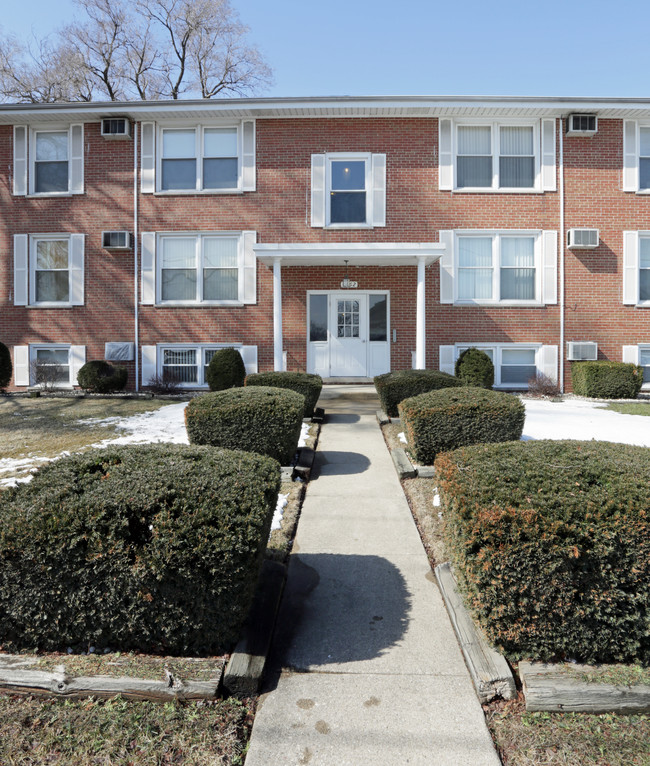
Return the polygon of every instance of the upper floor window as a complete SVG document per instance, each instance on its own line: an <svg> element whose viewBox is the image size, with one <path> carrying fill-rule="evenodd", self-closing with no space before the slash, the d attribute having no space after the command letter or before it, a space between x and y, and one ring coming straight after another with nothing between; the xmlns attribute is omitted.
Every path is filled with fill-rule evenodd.
<svg viewBox="0 0 650 766"><path fill-rule="evenodd" d="M357 153L312 154L312 226L317 227L346 228L370 228L374 226L385 226L386 218L386 156L382 154Z"/></svg>
<svg viewBox="0 0 650 766"><path fill-rule="evenodd" d="M37 131L34 138L35 148L34 171L34 193L67 192L69 187L68 158L68 149L69 137L67 131Z"/></svg>
<svg viewBox="0 0 650 766"><path fill-rule="evenodd" d="M83 125L72 125L59 128L35 129L28 130L27 126L14 126L14 151L13 190L15 195L27 195L51 196L84 193L84 140Z"/></svg>
<svg viewBox="0 0 650 766"><path fill-rule="evenodd" d="M47 234L45 235L14 235L14 304L56 308L84 304L84 234Z"/></svg>

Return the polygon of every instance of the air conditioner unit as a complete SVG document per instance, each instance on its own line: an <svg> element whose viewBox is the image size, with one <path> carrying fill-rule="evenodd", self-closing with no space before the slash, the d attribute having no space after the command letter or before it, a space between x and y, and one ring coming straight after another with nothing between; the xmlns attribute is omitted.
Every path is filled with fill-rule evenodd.
<svg viewBox="0 0 650 766"><path fill-rule="evenodd" d="M567 135L572 135L593 136L597 131L597 116L594 114L583 114L578 113L574 114L570 114L568 118Z"/></svg>
<svg viewBox="0 0 650 766"><path fill-rule="evenodd" d="M131 248L131 234L127 231L102 231L102 247L106 249L119 250L126 250Z"/></svg>
<svg viewBox="0 0 650 766"><path fill-rule="evenodd" d="M595 229L579 229L569 229L567 237L567 246L571 249L592 249L598 247L599 243L599 230Z"/></svg>
<svg viewBox="0 0 650 766"><path fill-rule="evenodd" d="M593 361L597 360L598 354L598 346L596 342L567 342L567 359L570 361Z"/></svg>
<svg viewBox="0 0 650 766"><path fill-rule="evenodd" d="M114 118L103 118L101 122L101 135L107 138L131 138L131 124L129 119L124 117L116 117Z"/></svg>

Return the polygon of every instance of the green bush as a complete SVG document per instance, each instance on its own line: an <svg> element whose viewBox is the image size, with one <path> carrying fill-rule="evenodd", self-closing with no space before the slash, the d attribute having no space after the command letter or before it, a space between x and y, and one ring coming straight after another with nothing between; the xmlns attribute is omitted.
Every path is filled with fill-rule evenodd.
<svg viewBox="0 0 650 766"><path fill-rule="evenodd" d="M505 649L512 659L525 658L543 661L571 659L591 663L650 661L650 449L602 442L556 441L534 441L470 447L440 455L435 464L445 521L446 545L468 604L491 640Z"/></svg>
<svg viewBox="0 0 650 766"><path fill-rule="evenodd" d="M319 398L323 384L322 379L319 375L289 371L285 372L272 372L251 374L247 376L245 382L245 386L268 386L293 390L305 397L305 405L303 417L310 417L314 414L314 410Z"/></svg>
<svg viewBox="0 0 650 766"><path fill-rule="evenodd" d="M216 351L212 357L208 366L206 374L206 379L211 391L219 391L239 387L243 387L246 374L245 366L240 353L236 348L224 348Z"/></svg>
<svg viewBox="0 0 650 766"><path fill-rule="evenodd" d="M89 645L114 649L187 654L224 652L237 639L252 598L269 533L280 481L278 464L267 458L243 452L177 445L158 445L95 450L65 458L37 471L32 482L3 492L0 507L0 643L6 649L65 650L67 646L87 649Z"/></svg>
<svg viewBox="0 0 650 766"><path fill-rule="evenodd" d="M13 370L10 353L7 347L4 343L0 342L0 390L4 390L10 383L12 378Z"/></svg>
<svg viewBox="0 0 650 766"><path fill-rule="evenodd" d="M115 366L106 361L98 360L94 360L84 364L79 371L78 376L78 383L81 388L91 392L103 394L124 389L127 381L128 373L125 367Z"/></svg>
<svg viewBox="0 0 650 766"><path fill-rule="evenodd" d="M432 464L437 453L471 444L486 442L498 442L520 439L525 419L525 407L515 395L500 392L488 391L481 388L466 387L434 391L404 400L398 407L409 446L417 461L424 464Z"/></svg>
<svg viewBox="0 0 650 766"><path fill-rule="evenodd" d="M245 388L204 394L190 401L185 411L185 420L190 443L211 445L255 452L273 457L283 465L289 465L296 451L301 429L304 406L304 396L293 391L273 387L249 386Z"/></svg>
<svg viewBox="0 0 650 766"><path fill-rule="evenodd" d="M455 363L455 376L461 380L465 385L491 389L494 382L494 367L490 358L485 352L473 347L462 351Z"/></svg>
<svg viewBox="0 0 650 766"><path fill-rule="evenodd" d="M615 399L624 398L633 399L637 397L643 382L643 368L637 365L620 362L601 361L584 361L572 363L571 372L572 376L573 392L578 395L597 398Z"/></svg>
<svg viewBox="0 0 650 766"><path fill-rule="evenodd" d="M461 386L462 382L456 378L444 372L428 370L402 370L379 375L374 378L374 382L380 401L383 410L391 417L398 417L398 404L405 399L427 392L444 388Z"/></svg>

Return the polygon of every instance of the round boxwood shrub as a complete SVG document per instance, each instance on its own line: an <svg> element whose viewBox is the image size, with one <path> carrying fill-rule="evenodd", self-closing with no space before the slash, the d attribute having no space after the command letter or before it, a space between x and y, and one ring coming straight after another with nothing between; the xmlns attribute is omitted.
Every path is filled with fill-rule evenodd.
<svg viewBox="0 0 650 766"><path fill-rule="evenodd" d="M398 404L405 399L426 392L448 387L457 387L463 384L458 379L444 372L428 370L400 370L376 376L374 382L380 401L383 410L391 417L398 417Z"/></svg>
<svg viewBox="0 0 650 766"><path fill-rule="evenodd" d="M65 650L68 646L87 649L88 645L114 649L183 654L226 652L237 638L252 598L269 533L280 482L279 467L274 460L249 453L181 445L150 445L95 450L65 458L38 471L31 482L3 492L0 507L0 643L7 649Z"/></svg>
<svg viewBox="0 0 650 766"><path fill-rule="evenodd" d="M540 661L573 659L589 663L632 662L650 663L650 456L649 448L603 442L539 441L471 446L438 456L435 465L445 523L446 546L467 603L492 641L505 649L512 659L527 658Z"/></svg>
<svg viewBox="0 0 650 766"><path fill-rule="evenodd" d="M243 387L246 374L245 366L240 353L236 348L224 348L215 352L208 366L206 374L206 379L211 391L218 391L238 387Z"/></svg>
<svg viewBox="0 0 650 766"><path fill-rule="evenodd" d="M211 445L255 452L273 457L283 465L289 465L295 454L300 435L304 405L304 396L293 391L271 387L249 386L244 388L204 394L191 400L185 411L185 421L190 443Z"/></svg>
<svg viewBox="0 0 650 766"><path fill-rule="evenodd" d="M525 409L518 397L508 393L489 391L482 388L465 387L434 391L404 400L398 407L408 444L417 461L424 464L432 464L436 456L440 452L475 443L516 440L521 437L525 418Z"/></svg>
<svg viewBox="0 0 650 766"><path fill-rule="evenodd" d="M494 382L494 367L492 361L486 353L474 347L463 350L455 362L455 375L466 385L491 389Z"/></svg>
<svg viewBox="0 0 650 766"><path fill-rule="evenodd" d="M625 398L633 399L637 397L643 383L643 368L637 365L628 363L600 360L598 361L589 361L573 362L571 368L573 392L578 395L596 398L616 399Z"/></svg>
<svg viewBox="0 0 650 766"><path fill-rule="evenodd" d="M98 360L93 360L84 364L79 371L77 379L80 387L90 392L103 394L124 389L127 381L128 373L126 367L115 366L106 361Z"/></svg>
<svg viewBox="0 0 650 766"><path fill-rule="evenodd" d="M4 390L9 385L11 381L13 371L10 353L8 348L4 343L0 342L0 390Z"/></svg>
<svg viewBox="0 0 650 766"><path fill-rule="evenodd" d="M245 386L269 386L293 390L305 397L305 405L303 417L310 417L314 414L314 410L320 395L323 383L321 376L307 373L283 371L251 374L247 376L245 382Z"/></svg>

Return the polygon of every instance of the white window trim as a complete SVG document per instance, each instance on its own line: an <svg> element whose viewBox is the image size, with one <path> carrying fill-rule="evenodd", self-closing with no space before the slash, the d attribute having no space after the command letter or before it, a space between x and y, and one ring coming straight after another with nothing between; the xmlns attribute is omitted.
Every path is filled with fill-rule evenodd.
<svg viewBox="0 0 650 766"><path fill-rule="evenodd" d="M72 344L44 343L40 344L34 344L29 346L29 361L30 367L29 372L30 388L37 385L33 379L33 373L32 368L37 358L37 351L42 350L66 350L68 353L68 360L69 378L67 382L62 382L56 385L56 388L69 389L73 388L72 378L73 372L73 362L71 354Z"/></svg>
<svg viewBox="0 0 650 766"><path fill-rule="evenodd" d="M464 119L452 121L451 144L453 182L452 187L453 191L461 193L497 193L520 194L543 193L542 184L542 154L540 120L499 120ZM499 127L533 127L534 165L534 185L530 187L498 187L499 180L500 134ZM492 187L459 187L457 183L458 135L458 129L465 126L479 127L477 126L491 127Z"/></svg>
<svg viewBox="0 0 650 766"><path fill-rule="evenodd" d="M650 188L640 188L640 139L641 129L646 128L650 129L650 122L644 121L626 121L624 125L624 145L627 142L628 134L625 130L626 125L633 123L633 135L634 145L633 150L628 146L624 146L624 166L623 170L624 176L623 186L625 191L632 191L641 196L650 195ZM628 178L626 183L625 173L633 173L633 179Z"/></svg>
<svg viewBox="0 0 650 766"><path fill-rule="evenodd" d="M494 388L506 390L518 390L527 389L527 385L507 383L503 384L500 379L501 375L502 355L502 350L531 350L535 352L535 363L538 375L542 372L541 361L539 357L543 344L539 343L456 343L454 346L454 364L455 364L462 350L473 347L482 350L492 350L493 354L494 376Z"/></svg>
<svg viewBox="0 0 650 766"><path fill-rule="evenodd" d="M649 365L641 365L641 352L644 351L650 352L650 343L642 343L637 345L637 364L642 367L649 366ZM642 390L646 390L646 391L650 389L650 381L642 383Z"/></svg>
<svg viewBox="0 0 650 766"><path fill-rule="evenodd" d="M332 229L373 229L373 210L372 154L368 152L336 152L334 153L326 153L325 158L325 228ZM331 208L330 204L332 188L332 163L336 161L346 161L364 161L365 165L366 222L362 223L331 223Z"/></svg>
<svg viewBox="0 0 650 766"><path fill-rule="evenodd" d="M28 178L28 197L67 197L74 196L74 192L71 190L72 182L72 156L73 152L72 141L72 125L66 124L54 124L52 125L46 125L30 128L29 132L28 151L28 165L29 169ZM68 171L68 189L64 191L50 192L38 192L35 190L36 176L36 139L37 133L44 133L56 132L66 132L68 139L68 153L67 157Z"/></svg>
<svg viewBox="0 0 650 766"><path fill-rule="evenodd" d="M543 253L542 232L538 230L456 230L454 234L454 305L475 305L513 307L532 306L543 306L542 286L543 268ZM462 299L458 297L459 281L459 237L493 237L492 245L493 295L499 295L500 287L500 242L502 237L534 237L535 274L535 298L530 300L493 298L489 299Z"/></svg>
<svg viewBox="0 0 650 766"><path fill-rule="evenodd" d="M32 307L45 308L63 308L72 307L73 283L72 254L72 244L71 235L66 233L60 234L51 234L35 234L29 236L29 251L28 255L29 269L29 300L28 305ZM37 242L45 240L66 240L68 244L68 301L36 301L36 254Z"/></svg>
<svg viewBox="0 0 650 766"><path fill-rule="evenodd" d="M225 306L238 307L244 305L244 288L245 247L243 231L192 232L162 232L156 234L156 306ZM193 236L196 240L197 258L197 288L201 295L203 289L201 276L202 268L202 249L200 245L203 238L210 237L237 238L238 278L238 300L223 300L217 301L197 299L190 301L162 301L162 250L161 241L166 238L189 238Z"/></svg>
<svg viewBox="0 0 650 766"><path fill-rule="evenodd" d="M189 123L159 124L157 128L156 153L156 189L155 194L164 196L175 195L204 195L243 194L243 122L222 124L202 123L203 124ZM204 130L212 128L237 129L237 159L238 167L236 187L224 189L202 189L203 173L203 160ZM165 130L190 130L195 130L195 159L197 168L196 175L196 189L162 189L163 134Z"/></svg>
<svg viewBox="0 0 650 766"><path fill-rule="evenodd" d="M650 308L650 299L642 300L640 296L641 288L641 270L640 258L641 252L640 239L650 239L650 231L638 231L636 241L637 248L636 257L636 307L641 308ZM647 192L650 193L650 188Z"/></svg>
<svg viewBox="0 0 650 766"><path fill-rule="evenodd" d="M199 353L199 362L197 365L197 370L199 382L195 383L185 382L178 383L179 388L194 389L209 389L208 383L204 380L204 352L210 350L219 350L225 348L234 348L238 350L242 349L244 344L240 343L161 343L157 344L156 365L156 371L159 376L163 375L164 366L163 363L165 350L182 351L187 351L192 350Z"/></svg>

